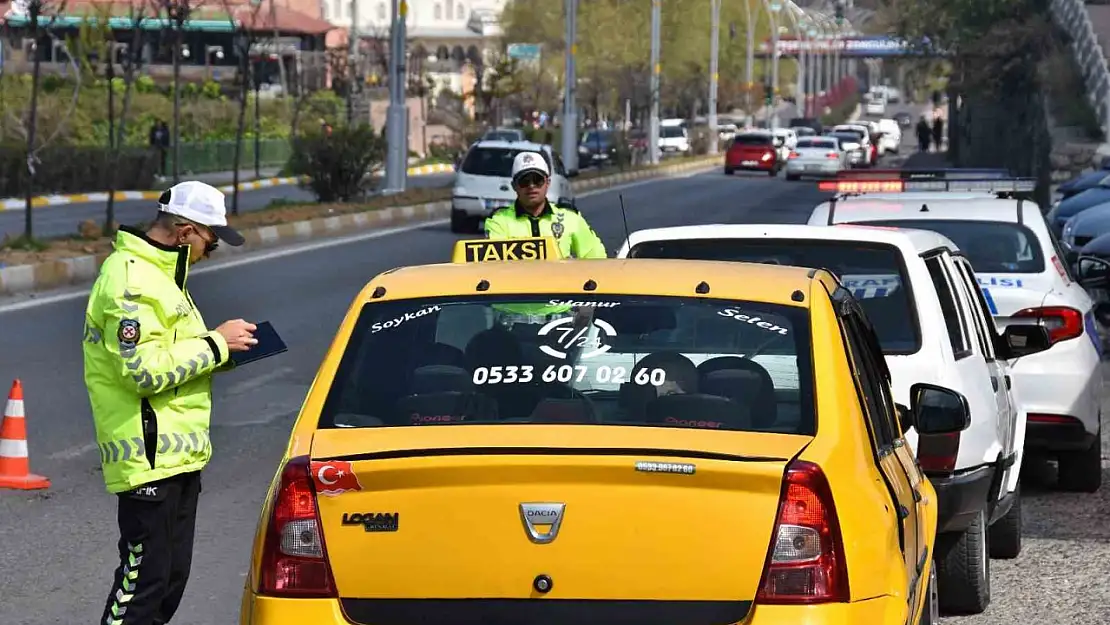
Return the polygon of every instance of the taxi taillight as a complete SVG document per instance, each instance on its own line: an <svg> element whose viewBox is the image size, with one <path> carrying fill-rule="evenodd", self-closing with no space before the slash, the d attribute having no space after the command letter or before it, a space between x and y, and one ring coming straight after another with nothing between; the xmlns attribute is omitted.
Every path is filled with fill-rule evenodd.
<svg viewBox="0 0 1110 625"><path fill-rule="evenodd" d="M310 464L308 456L299 456L289 460L282 470L266 532L261 560L261 571L259 593L267 596L309 598L333 597L337 595L327 556L314 487L310 474Z"/></svg>
<svg viewBox="0 0 1110 625"><path fill-rule="evenodd" d="M756 600L760 604L811 604L849 601L849 589L843 542L831 490L826 477L818 465L803 461L795 461L789 465L785 473L783 489L770 547Z"/></svg>

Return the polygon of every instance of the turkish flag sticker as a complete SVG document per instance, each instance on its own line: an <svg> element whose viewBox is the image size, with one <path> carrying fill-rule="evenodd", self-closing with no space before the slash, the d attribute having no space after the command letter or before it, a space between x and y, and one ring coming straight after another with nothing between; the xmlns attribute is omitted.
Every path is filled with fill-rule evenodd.
<svg viewBox="0 0 1110 625"><path fill-rule="evenodd" d="M351 463L347 461L327 461L317 462L313 461L311 465L312 475L317 492L324 495L333 496L349 491L358 491L362 489L357 477L353 471Z"/></svg>

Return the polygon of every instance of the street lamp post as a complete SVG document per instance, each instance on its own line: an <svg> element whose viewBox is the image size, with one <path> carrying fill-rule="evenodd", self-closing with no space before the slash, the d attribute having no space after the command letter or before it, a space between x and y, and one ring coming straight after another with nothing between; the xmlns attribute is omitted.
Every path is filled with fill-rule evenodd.
<svg viewBox="0 0 1110 625"><path fill-rule="evenodd" d="M718 154L719 150L718 118L717 114L718 86L719 38L721 0L711 0L710 81L708 103L708 123L710 135L709 142L709 154Z"/></svg>
<svg viewBox="0 0 1110 625"><path fill-rule="evenodd" d="M753 17L752 4L757 0L744 0L747 31L746 48L746 67L745 71L746 99L747 125L751 125L754 120L753 111L752 93L754 89L754 41L756 34L756 21L758 17L758 6Z"/></svg>
<svg viewBox="0 0 1110 625"><path fill-rule="evenodd" d="M390 70L389 82L390 102L387 111L387 141L388 147L385 176L386 180L386 192L403 192L406 187L408 147L408 110L405 98L406 94L406 67L407 53L406 38L407 0L392 0L392 12L393 22L391 35Z"/></svg>
<svg viewBox="0 0 1110 625"><path fill-rule="evenodd" d="M561 153L565 168L569 171L578 171L577 134L576 72L576 28L578 0L565 0L566 41L565 60L565 80L563 102L563 111Z"/></svg>
<svg viewBox="0 0 1110 625"><path fill-rule="evenodd" d="M777 109L777 100L779 85L779 59L780 55L779 44L779 36L778 14L782 7L781 0L770 0L768 4L769 20L772 36L771 52L772 56L772 71L770 97L770 103L767 115L770 129L776 129L778 120Z"/></svg>
<svg viewBox="0 0 1110 625"><path fill-rule="evenodd" d="M809 39L809 65L806 79L809 84L807 88L808 100L808 117L819 118L817 104L819 93L820 57L816 48L819 32L811 17L807 27L807 32Z"/></svg>
<svg viewBox="0 0 1110 625"><path fill-rule="evenodd" d="M651 112L649 130L649 157L651 165L658 164L659 160L658 152L659 148L660 120L660 54L661 0L652 0L651 49L651 80L650 84L651 98Z"/></svg>

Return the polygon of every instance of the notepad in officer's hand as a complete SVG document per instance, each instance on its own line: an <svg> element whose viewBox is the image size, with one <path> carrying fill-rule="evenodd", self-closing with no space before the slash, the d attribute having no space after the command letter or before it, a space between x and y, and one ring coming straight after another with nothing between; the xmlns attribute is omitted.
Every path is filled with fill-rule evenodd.
<svg viewBox="0 0 1110 625"><path fill-rule="evenodd" d="M253 337L259 342L244 352L231 352L231 358L236 367L287 351L287 346L268 321L256 323L256 329L253 333Z"/></svg>

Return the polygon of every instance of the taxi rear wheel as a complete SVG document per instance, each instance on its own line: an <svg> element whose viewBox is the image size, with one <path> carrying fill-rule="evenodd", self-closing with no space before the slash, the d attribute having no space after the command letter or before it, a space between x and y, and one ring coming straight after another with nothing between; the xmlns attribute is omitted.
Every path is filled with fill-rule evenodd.
<svg viewBox="0 0 1110 625"><path fill-rule="evenodd" d="M991 596L990 577L990 559L988 555L988 535L986 511L981 509L971 524L964 532L955 536L941 535L938 539L938 548L937 570L939 603L943 612L953 614L980 614L989 606Z"/></svg>
<svg viewBox="0 0 1110 625"><path fill-rule="evenodd" d="M1101 458L1102 454L1102 436L1100 431L1090 448L1084 451L1061 454L1058 458L1057 482L1060 489L1073 492L1093 493L1100 489L1102 480Z"/></svg>
<svg viewBox="0 0 1110 625"><path fill-rule="evenodd" d="M1008 512L991 526L989 530L989 537L990 557L998 559L1014 559L1020 554L1022 546L1022 521L1021 498L1021 488L1020 480L1014 492L1014 502Z"/></svg>

